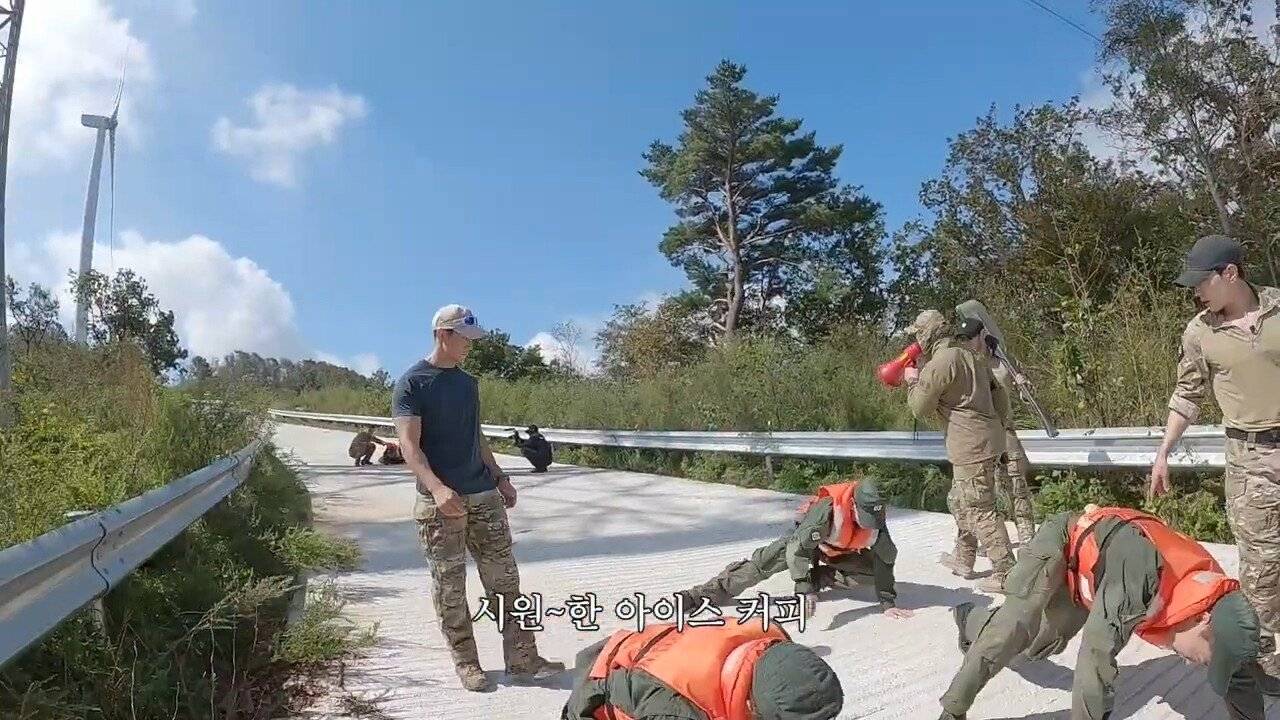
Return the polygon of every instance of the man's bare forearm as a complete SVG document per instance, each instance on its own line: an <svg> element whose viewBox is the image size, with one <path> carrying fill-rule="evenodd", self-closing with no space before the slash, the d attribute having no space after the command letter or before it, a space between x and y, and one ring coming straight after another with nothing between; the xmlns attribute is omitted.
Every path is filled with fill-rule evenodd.
<svg viewBox="0 0 1280 720"><path fill-rule="evenodd" d="M420 446L421 428L421 421L416 418L395 418L397 435L406 464L415 476L420 493L433 495L446 487L431 469L427 459Z"/></svg>
<svg viewBox="0 0 1280 720"><path fill-rule="evenodd" d="M1171 410L1168 417L1163 440L1158 452L1159 454L1167 457L1172 448L1179 440L1185 432L1191 422L1184 416L1176 411Z"/></svg>

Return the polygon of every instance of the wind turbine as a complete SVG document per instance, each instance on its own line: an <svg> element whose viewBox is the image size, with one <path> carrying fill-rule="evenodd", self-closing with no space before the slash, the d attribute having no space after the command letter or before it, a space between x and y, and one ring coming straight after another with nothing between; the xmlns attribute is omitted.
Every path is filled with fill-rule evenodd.
<svg viewBox="0 0 1280 720"><path fill-rule="evenodd" d="M81 118L82 125L96 129L97 133L86 200L80 259L79 277L82 281L92 268L92 257L104 141L109 141L112 199L114 203L114 162L118 113L123 90L124 78L122 74L114 109L109 117L85 114ZM75 323L76 343L83 345L87 343L88 306L86 298L78 293Z"/></svg>

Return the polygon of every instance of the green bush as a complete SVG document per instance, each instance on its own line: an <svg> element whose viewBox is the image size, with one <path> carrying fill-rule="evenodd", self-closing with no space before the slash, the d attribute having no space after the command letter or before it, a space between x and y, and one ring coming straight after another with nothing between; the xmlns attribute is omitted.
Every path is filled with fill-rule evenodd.
<svg viewBox="0 0 1280 720"><path fill-rule="evenodd" d="M285 617L301 571L349 567L359 558L350 544L324 538L306 527L310 519L309 495L298 476L267 445L259 454L244 484L163 548L103 598L101 617L88 610L76 614L0 671L0 716L22 718L270 718L289 710L291 699L283 680L302 671L286 647L291 641ZM0 514L0 546L20 543L65 523L68 511L101 509L167 483L245 446L263 427L265 398L257 392L210 386L195 394L159 385L136 351L117 347L87 349L57 345L19 355L15 376L18 415L14 427L0 433L0 492L8 512ZM342 634L326 648L325 657L359 645Z"/></svg>
<svg viewBox="0 0 1280 720"><path fill-rule="evenodd" d="M319 586L309 597L303 614L291 623L281 636L274 659L292 665L314 665L342 658L353 650L367 647L374 641L377 626L362 630L345 618L343 614L344 603L330 582Z"/></svg>
<svg viewBox="0 0 1280 720"><path fill-rule="evenodd" d="M903 430L918 427L907 410L904 390L887 390L874 378L875 367L894 355L901 343L873 333L844 327L811 347L771 337L745 337L711 349L702 360L652 377L626 382L594 378L504 379L481 377L481 405L486 422L519 427L531 422L548 427L687 430ZM1160 425L1164 421L1177 353L1177 339L1187 319L1185 297L1154 289L1137 277L1117 287L1107 307L1086 312L1074 307L1051 308L1019 301L1016 288L1005 282L991 286L987 305L1005 312L999 319L1015 355L1036 384L1037 397L1061 427ZM772 480L761 457L614 448L557 446L558 462L663 474L806 494L824 483L865 475L877 478L886 499L898 506L945 512L951 472L947 467L906 463L854 463L774 458ZM1036 468L1044 474L1032 482L1039 517L1063 510L1077 510L1088 502L1144 507L1146 479L1130 472L1056 471ZM1204 540L1230 541L1218 478L1178 479L1175 492L1148 508L1184 531ZM387 399L339 391L296 397L308 411L371 412ZM1014 401L1019 427L1036 427L1037 421L1024 403ZM1206 422L1213 421L1215 409L1206 407Z"/></svg>

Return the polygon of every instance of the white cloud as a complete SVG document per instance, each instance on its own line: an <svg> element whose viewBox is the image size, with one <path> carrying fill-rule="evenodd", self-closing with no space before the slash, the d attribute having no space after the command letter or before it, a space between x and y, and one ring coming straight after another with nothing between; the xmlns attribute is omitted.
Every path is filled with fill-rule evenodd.
<svg viewBox="0 0 1280 720"><path fill-rule="evenodd" d="M347 94L335 87L321 91L301 90L289 84L264 85L245 101L254 115L249 126L238 126L225 116L219 118L211 129L215 148L230 156L240 158L248 163L251 176L256 180L288 188L297 185L298 165L302 155L317 147L334 144L343 126L367 116L367 105L362 96Z"/></svg>
<svg viewBox="0 0 1280 720"><path fill-rule="evenodd" d="M604 325L607 318L603 316L576 316L568 320L577 331L576 342L567 343L559 341L551 331L542 331L537 333L524 344L525 347L537 347L545 361L557 359L590 374L599 371L599 351L595 341L595 335Z"/></svg>
<svg viewBox="0 0 1280 720"><path fill-rule="evenodd" d="M219 242L198 234L176 242L149 241L135 231L121 232L121 241L113 250L95 243L94 269L112 276L119 269L129 268L143 278L163 309L173 310L181 343L192 355L219 358L236 350L283 358L312 358L349 368L366 376L383 367L377 354L363 353L347 358L308 348L295 325L295 312L289 292L257 263L247 257L233 257ZM53 232L40 243L14 243L8 270L21 287L34 282L53 290L60 303L60 319L70 334L73 328L75 303L69 280L69 270L78 267L80 234L73 232Z"/></svg>
<svg viewBox="0 0 1280 720"><path fill-rule="evenodd" d="M543 331L535 334L529 341L525 343L525 347L537 347L543 359L548 362L556 360L572 365L576 365L588 372L594 372L598 366L599 354L593 343L582 341L575 345L568 346L558 340L549 332Z"/></svg>
<svg viewBox="0 0 1280 720"><path fill-rule="evenodd" d="M294 306L287 290L249 257L233 257L220 243L198 234L176 242L151 241L132 231L121 234L121 242L109 253L104 245L94 246L94 268L112 276L117 269L130 268L143 278L164 309L174 311L180 340L192 355L219 357L236 349L279 357L302 357L311 355L294 324ZM61 304L61 319L69 329L73 327L75 303L68 278L69 271L78 266L79 233L51 233L41 244L15 243L10 272L20 284L35 282L54 290Z"/></svg>
<svg viewBox="0 0 1280 720"><path fill-rule="evenodd" d="M643 306L646 310L651 312L657 309L661 302L668 297L666 294L655 291L649 291L642 294L637 302Z"/></svg>
<svg viewBox="0 0 1280 720"><path fill-rule="evenodd" d="M47 167L50 160L60 167L86 161L96 133L80 124L82 113L108 115L112 110L122 69L127 73L119 115L118 139L136 145L142 137L138 108L145 103L155 83L155 70L148 45L132 34L129 20L118 17L105 0L42 0L26 4L15 80L10 161L16 173Z"/></svg>
<svg viewBox="0 0 1280 720"><path fill-rule="evenodd" d="M356 355L348 360L327 352L318 351L314 355L314 359L334 365L345 367L367 376L371 375L379 369L385 368L376 354L364 353Z"/></svg>

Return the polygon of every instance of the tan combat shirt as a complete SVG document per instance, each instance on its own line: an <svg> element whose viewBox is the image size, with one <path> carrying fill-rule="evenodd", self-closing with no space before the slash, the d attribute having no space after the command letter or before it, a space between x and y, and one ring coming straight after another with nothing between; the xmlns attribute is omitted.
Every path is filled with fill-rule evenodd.
<svg viewBox="0 0 1280 720"><path fill-rule="evenodd" d="M1003 419L1005 428L1011 432L1013 431L1013 426L1011 402L1011 395L1014 384L1012 374L1004 365L993 359L989 361L991 368L991 372L993 379L1002 392L996 393L993 397L997 405L997 412Z"/></svg>
<svg viewBox="0 0 1280 720"><path fill-rule="evenodd" d="M997 458L1005 451L1004 431L1005 417L1000 408L1008 408L1008 399L1003 389L995 383L986 362L949 338L935 342L932 356L920 371L919 380L908 390L908 403L914 415L922 420L936 414L942 421L948 458L953 465L974 464Z"/></svg>
<svg viewBox="0 0 1280 720"><path fill-rule="evenodd" d="M1280 288L1251 285L1259 299L1259 310L1256 321L1250 328L1223 321L1218 314L1205 310L1192 319L1183 334L1175 388L1169 402L1169 408L1194 422L1210 388L1222 412L1224 425L1247 431L1257 431L1280 426Z"/></svg>

